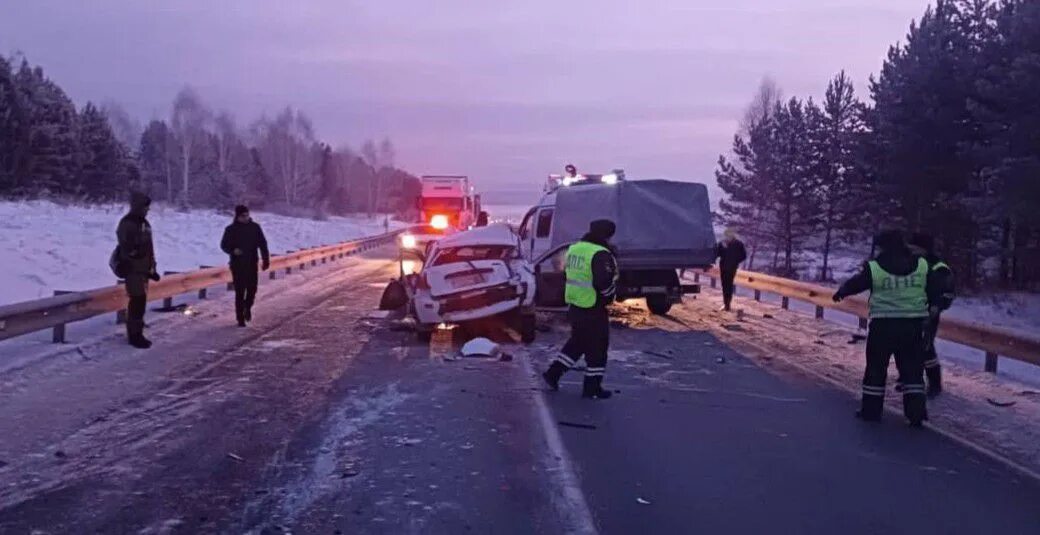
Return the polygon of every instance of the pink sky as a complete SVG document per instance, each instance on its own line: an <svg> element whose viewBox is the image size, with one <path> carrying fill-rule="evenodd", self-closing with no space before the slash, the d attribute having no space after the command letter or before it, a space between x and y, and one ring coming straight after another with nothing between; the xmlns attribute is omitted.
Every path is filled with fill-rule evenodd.
<svg viewBox="0 0 1040 535"><path fill-rule="evenodd" d="M788 96L820 95L832 74L846 68L865 97L867 76L878 70L889 45L903 38L911 20L924 13L928 0L678 0L641 2L597 0L265 1L260 0L151 2L132 0L37 0L7 4L0 19L0 54L21 51L59 82L77 102L116 100L141 119L166 116L173 95L183 84L193 84L211 105L229 109L245 124L263 111L291 104L311 114L320 136L331 143L357 145L366 138L388 136L397 144L400 165L416 173L467 173L487 190L538 188L544 176L570 161L589 172L622 166L633 176L710 181L718 153L727 151L737 121L763 74L773 76Z"/></svg>

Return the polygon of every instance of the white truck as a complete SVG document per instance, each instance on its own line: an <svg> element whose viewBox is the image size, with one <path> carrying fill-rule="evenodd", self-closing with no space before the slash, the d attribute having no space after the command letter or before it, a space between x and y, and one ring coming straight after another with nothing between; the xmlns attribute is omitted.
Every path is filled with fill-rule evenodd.
<svg viewBox="0 0 1040 535"><path fill-rule="evenodd" d="M420 212L421 222L440 230L451 229L458 231L467 230L475 224L479 209L478 205L479 199L467 176L457 175L427 175L421 177L422 190L418 208Z"/></svg>
<svg viewBox="0 0 1040 535"><path fill-rule="evenodd" d="M677 270L709 267L714 261L715 239L706 185L697 183L662 180L626 181L621 170L601 175L584 175L575 180L565 180L552 176L540 202L529 210L519 228L522 254L535 266L538 305L544 307L564 307L565 257L567 248L586 234L590 222L597 219L609 219L615 222L618 230L613 240L620 270L617 300L645 298L648 307L653 314L666 315L675 303L681 302L682 295L699 292L699 285L682 285Z"/></svg>

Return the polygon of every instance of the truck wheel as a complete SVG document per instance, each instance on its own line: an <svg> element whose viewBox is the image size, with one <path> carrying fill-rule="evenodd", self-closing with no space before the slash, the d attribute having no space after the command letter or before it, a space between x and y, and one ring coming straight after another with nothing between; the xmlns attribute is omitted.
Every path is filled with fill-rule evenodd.
<svg viewBox="0 0 1040 535"><path fill-rule="evenodd" d="M667 315L673 306L666 295L651 295L646 297L646 304L651 313L655 315Z"/></svg>
<svg viewBox="0 0 1040 535"><path fill-rule="evenodd" d="M537 318L535 314L522 314L520 317L520 328L521 342L525 344L530 344L535 341L537 333Z"/></svg>

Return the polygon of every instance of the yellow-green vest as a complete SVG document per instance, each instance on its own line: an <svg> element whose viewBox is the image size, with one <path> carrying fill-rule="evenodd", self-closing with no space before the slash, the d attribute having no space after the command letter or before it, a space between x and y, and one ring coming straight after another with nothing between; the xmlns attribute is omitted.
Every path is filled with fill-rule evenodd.
<svg viewBox="0 0 1040 535"><path fill-rule="evenodd" d="M926 280L930 270L927 260L920 258L916 270L906 276L894 275L884 270L876 260L868 263L872 279L872 287L869 303L869 315L871 319L882 318L923 318L928 316L928 307L926 289Z"/></svg>
<svg viewBox="0 0 1040 535"><path fill-rule="evenodd" d="M581 241L571 245L568 249L566 259L566 277L565 300L568 305L586 309L595 307L598 295L593 283L592 259L600 251L610 251L604 247L590 242Z"/></svg>

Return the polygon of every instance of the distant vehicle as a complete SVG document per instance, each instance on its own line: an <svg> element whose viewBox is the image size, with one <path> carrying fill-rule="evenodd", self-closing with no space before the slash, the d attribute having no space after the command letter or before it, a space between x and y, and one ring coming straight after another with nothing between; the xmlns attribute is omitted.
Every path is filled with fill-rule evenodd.
<svg viewBox="0 0 1040 535"><path fill-rule="evenodd" d="M452 229L457 230L466 230L474 225L480 210L480 200L467 176L446 175L442 176L428 175L421 178L422 190L418 208L420 212L421 222L440 230Z"/></svg>
<svg viewBox="0 0 1040 535"><path fill-rule="evenodd" d="M580 175L574 179L550 175L542 200L528 211L519 228L522 255L535 266L538 289L537 304L544 307L564 307L564 264L567 248L582 237L593 219L611 219L617 224L618 231L614 239L620 271L617 299L645 298L651 313L664 315L686 294L699 292L699 285L683 285L677 270L709 267L714 261L715 240L706 185L697 183L662 180L627 181L621 169L611 173L596 175Z"/></svg>
<svg viewBox="0 0 1040 535"><path fill-rule="evenodd" d="M512 228L504 224L495 224L449 235L429 245L425 253L416 255L424 263L418 274L403 274L404 287L410 299L410 308L417 321L420 339L428 339L433 330L442 323L461 324L492 317L501 317L514 325L525 343L533 342L536 334L535 299L536 292L534 272L531 266L520 254L520 241Z"/></svg>

